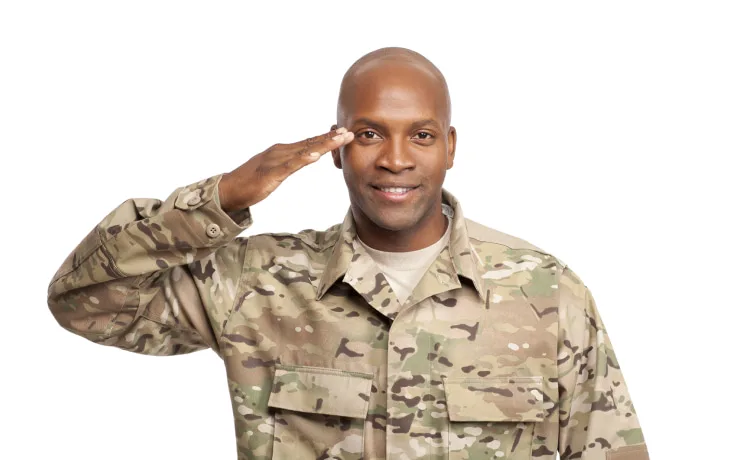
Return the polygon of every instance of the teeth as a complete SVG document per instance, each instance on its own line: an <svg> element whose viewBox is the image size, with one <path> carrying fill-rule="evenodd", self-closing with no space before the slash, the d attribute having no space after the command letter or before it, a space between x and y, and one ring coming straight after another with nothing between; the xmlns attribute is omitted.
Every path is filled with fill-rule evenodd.
<svg viewBox="0 0 750 460"><path fill-rule="evenodd" d="M411 188L399 187L389 187L385 188L381 188L379 189L388 193L401 194L408 192Z"/></svg>

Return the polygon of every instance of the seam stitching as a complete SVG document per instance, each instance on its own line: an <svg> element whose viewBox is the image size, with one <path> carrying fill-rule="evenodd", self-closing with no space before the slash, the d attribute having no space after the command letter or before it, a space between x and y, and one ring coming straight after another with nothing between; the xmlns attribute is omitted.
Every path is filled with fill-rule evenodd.
<svg viewBox="0 0 750 460"><path fill-rule="evenodd" d="M243 260L241 269L234 298L230 305L230 310L223 325L221 325L220 333L217 339L217 344L220 352L223 356L224 348L224 343L227 327L229 323L238 309L240 296L240 292L245 292L245 286L249 284L249 279L251 271L246 269L251 257L251 249L250 240L246 238Z"/></svg>

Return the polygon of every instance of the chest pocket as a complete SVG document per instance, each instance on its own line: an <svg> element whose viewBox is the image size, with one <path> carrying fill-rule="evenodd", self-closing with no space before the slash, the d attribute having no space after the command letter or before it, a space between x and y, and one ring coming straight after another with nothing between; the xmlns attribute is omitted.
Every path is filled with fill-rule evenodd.
<svg viewBox="0 0 750 460"><path fill-rule="evenodd" d="M508 377L486 378L444 379L444 384L450 429L448 446L450 459L469 459L474 460L485 459L530 460L532 439L535 424L544 420L542 385L542 376L522 377Z"/></svg>
<svg viewBox="0 0 750 460"><path fill-rule="evenodd" d="M337 458L344 459L364 457L364 423L368 411L373 375L329 368L302 366L277 365L274 372L273 384L268 403L269 408L274 408L274 431L273 460L296 459L300 460Z"/></svg>

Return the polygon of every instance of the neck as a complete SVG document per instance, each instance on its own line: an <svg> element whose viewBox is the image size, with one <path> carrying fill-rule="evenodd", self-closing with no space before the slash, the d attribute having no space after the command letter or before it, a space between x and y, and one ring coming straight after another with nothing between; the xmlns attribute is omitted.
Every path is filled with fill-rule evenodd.
<svg viewBox="0 0 750 460"><path fill-rule="evenodd" d="M401 230L391 230L380 227L372 221L358 209L352 208L356 232L360 240L370 247L384 252L403 252L414 251L425 248L437 242L444 234L447 229L448 221L447 217L443 215L439 201L437 208L423 217L418 223L409 228Z"/></svg>

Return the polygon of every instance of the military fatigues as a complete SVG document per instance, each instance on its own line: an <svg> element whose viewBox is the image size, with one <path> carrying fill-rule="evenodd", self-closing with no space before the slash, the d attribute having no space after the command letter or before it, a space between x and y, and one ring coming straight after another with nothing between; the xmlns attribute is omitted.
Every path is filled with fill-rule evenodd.
<svg viewBox="0 0 750 460"><path fill-rule="evenodd" d="M444 192L444 212L453 214L451 238L404 305L399 305L385 280L365 251L353 249L354 225L351 217L325 231L237 236L252 223L249 209L227 214L218 205L218 175L177 190L165 200L131 199L119 206L88 234L55 274L48 291L49 307L62 327L95 342L145 354L168 355L187 353L210 347L225 361L236 426L239 459L471 459L554 460L558 449L562 460L648 460L644 439L622 373L591 293L578 276L558 259L524 241L465 219L455 198Z"/></svg>

